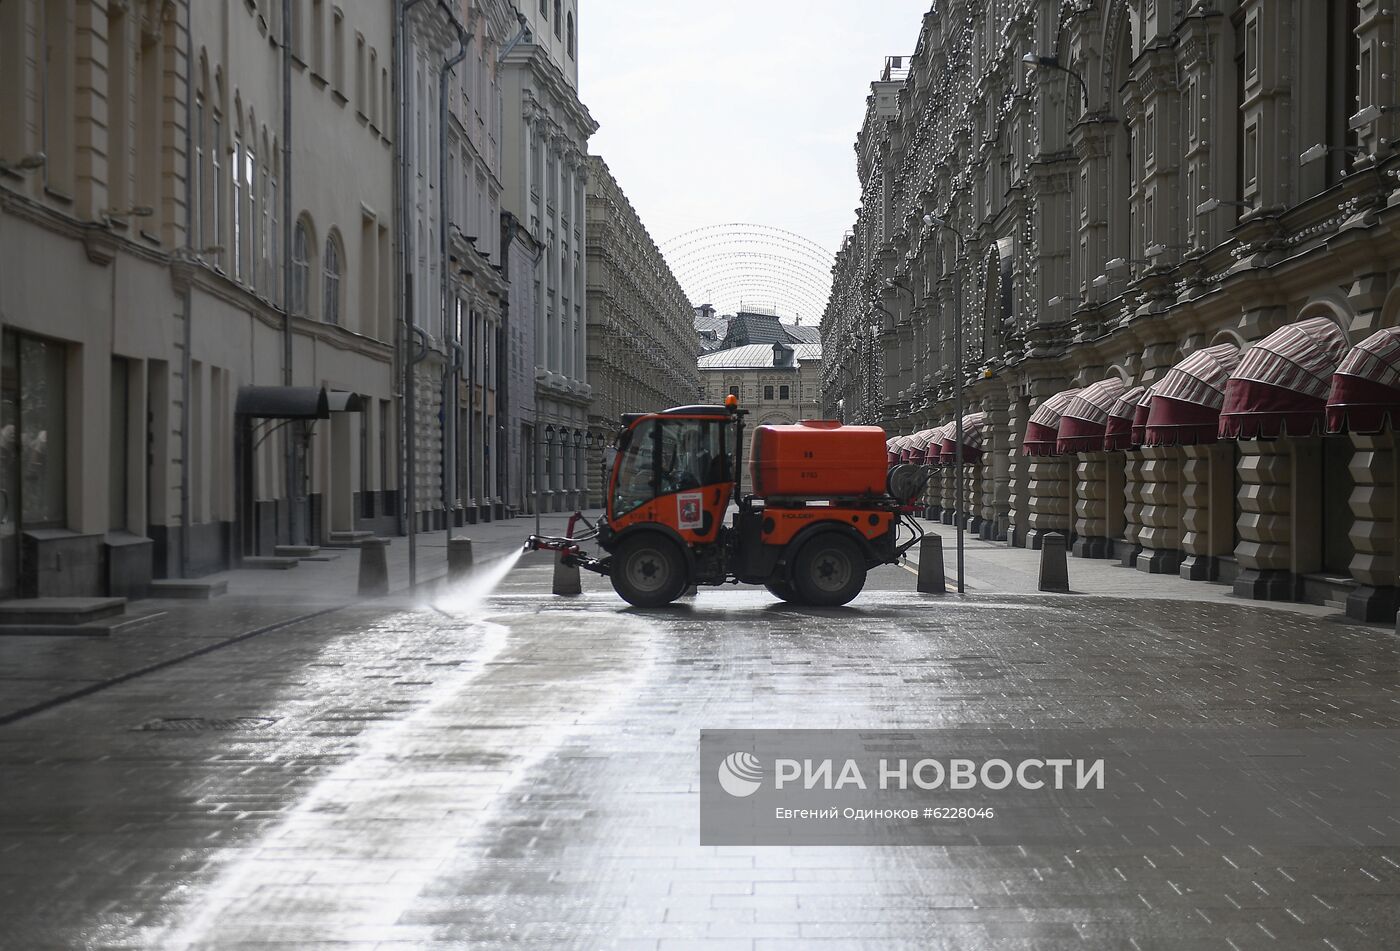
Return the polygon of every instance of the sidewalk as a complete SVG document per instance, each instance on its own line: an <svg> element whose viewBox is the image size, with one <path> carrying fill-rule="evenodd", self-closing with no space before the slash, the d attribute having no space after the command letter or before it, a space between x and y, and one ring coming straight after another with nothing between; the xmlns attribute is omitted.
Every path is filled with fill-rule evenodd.
<svg viewBox="0 0 1400 951"><path fill-rule="evenodd" d="M1083 595L1241 605L1324 618L1342 619L1349 624L1360 624L1345 617L1342 606L1286 602L1265 602L1236 597L1229 586L1215 583L1185 580L1176 575L1152 574L1121 566L1116 560L1078 558L1070 554L1067 564L1072 594L1058 597ZM965 580L967 593L975 595L1017 595L1038 594L1040 552L982 540L965 533ZM956 533L953 526L919 519L924 531L936 534L942 538L945 573L950 591L955 591L956 567ZM906 559L915 570L918 564L918 545L909 551ZM1362 625L1388 629L1392 625Z"/></svg>
<svg viewBox="0 0 1400 951"><path fill-rule="evenodd" d="M160 667L344 607L358 602L359 549L322 549L326 561L304 561L289 570L239 569L208 577L228 580L228 594L210 600L146 599L128 603L127 616L151 618L106 637L0 635L0 725ZM473 538L475 561L489 560L519 547L534 530L534 518L518 518L453 529L452 536ZM420 533L416 539L416 577L419 587L446 576L447 532ZM409 591L408 538L393 537L387 551L391 597ZM541 532L561 535L567 527L568 514L542 515Z"/></svg>

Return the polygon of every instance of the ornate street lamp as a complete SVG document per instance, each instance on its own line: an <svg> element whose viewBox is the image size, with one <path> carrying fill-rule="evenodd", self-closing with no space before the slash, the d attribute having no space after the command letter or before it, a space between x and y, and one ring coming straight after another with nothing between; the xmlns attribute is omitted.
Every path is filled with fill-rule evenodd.
<svg viewBox="0 0 1400 951"><path fill-rule="evenodd" d="M1081 74L1074 70L1061 64L1057 56L1045 56L1029 51L1023 58L1022 62L1031 69L1043 68L1055 70L1066 73L1077 80L1082 90L1084 112L1087 113L1089 109L1089 96L1086 83Z"/></svg>

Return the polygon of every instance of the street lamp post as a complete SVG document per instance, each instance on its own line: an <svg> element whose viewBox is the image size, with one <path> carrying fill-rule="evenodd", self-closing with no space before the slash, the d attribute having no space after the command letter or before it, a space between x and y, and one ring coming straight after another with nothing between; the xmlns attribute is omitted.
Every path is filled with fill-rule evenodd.
<svg viewBox="0 0 1400 951"><path fill-rule="evenodd" d="M957 311L955 315L953 347L955 358L954 370L955 420L955 452L954 459L957 484L955 496L957 592L961 594L965 592L965 553L964 530L965 521L963 460L964 456L964 392L961 279L956 260L953 267L954 287L954 297L957 303ZM961 261L966 252L966 237L946 219L926 214L923 220L925 225L937 227L951 232L957 239L957 261Z"/></svg>
<svg viewBox="0 0 1400 951"><path fill-rule="evenodd" d="M580 480L576 502L576 510L585 509L587 469L586 460L580 466L581 449L583 442L583 434L581 430L573 429L571 437L575 451L575 460L574 465L576 477Z"/></svg>
<svg viewBox="0 0 1400 951"><path fill-rule="evenodd" d="M540 533L541 504L540 489L543 465L537 467L535 475L535 522L536 534ZM552 423L544 428L544 443L549 449L545 456L546 461L552 454L555 431ZM536 452L538 458L538 448Z"/></svg>

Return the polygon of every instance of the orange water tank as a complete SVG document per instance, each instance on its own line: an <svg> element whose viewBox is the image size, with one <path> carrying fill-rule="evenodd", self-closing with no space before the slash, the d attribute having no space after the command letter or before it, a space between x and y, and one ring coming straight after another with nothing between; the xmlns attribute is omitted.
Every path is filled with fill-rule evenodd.
<svg viewBox="0 0 1400 951"><path fill-rule="evenodd" d="M791 425L761 425L754 430L749 459L750 476L755 496L769 498L775 497L821 499L885 495L887 474L886 451L886 433L879 427L842 425L839 421L810 420Z"/></svg>

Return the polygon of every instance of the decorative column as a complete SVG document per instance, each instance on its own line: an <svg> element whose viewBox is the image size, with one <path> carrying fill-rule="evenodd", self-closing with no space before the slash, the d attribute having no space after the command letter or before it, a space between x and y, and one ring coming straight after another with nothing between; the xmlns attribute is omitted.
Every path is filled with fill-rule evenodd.
<svg viewBox="0 0 1400 951"><path fill-rule="evenodd" d="M1210 451L1216 447L1209 445L1192 445L1184 448L1185 461L1182 466L1181 523L1183 529L1181 548L1185 556L1179 570L1181 577L1191 580L1215 580L1216 567L1211 544L1210 518L1211 510L1211 464Z"/></svg>
<svg viewBox="0 0 1400 951"><path fill-rule="evenodd" d="M1021 454L1021 442L1024 436L1026 424L1031 412L1027 402L1020 394L1018 388L1008 388L1009 400L1006 412L1007 424L1004 432L1008 436L1006 477L1004 482L999 482L996 489L1000 512L1005 511L1005 540L1010 547L1025 547L1025 537L1029 527L1029 497L1027 485L1029 478L1029 458ZM1005 509L1000 508L1004 500Z"/></svg>
<svg viewBox="0 0 1400 951"><path fill-rule="evenodd" d="M1074 531L1077 537L1072 551L1077 557L1092 558L1109 558L1112 551L1111 535L1108 526L1108 490L1109 454L1105 452L1077 453L1077 461L1074 465L1076 489Z"/></svg>
<svg viewBox="0 0 1400 951"><path fill-rule="evenodd" d="M1135 567L1143 546L1140 536L1143 528L1143 508L1145 504L1143 470L1144 460L1140 449L1124 451L1122 458L1122 469L1124 490L1123 531L1123 547L1119 554L1122 567Z"/></svg>
<svg viewBox="0 0 1400 951"><path fill-rule="evenodd" d="M1141 467L1142 493L1141 524L1137 537L1142 547L1135 564L1138 570L1150 573L1178 573L1181 561L1181 484L1182 448L1173 446L1144 447L1141 451L1144 460Z"/></svg>
<svg viewBox="0 0 1400 951"><path fill-rule="evenodd" d="M1041 549L1044 535L1053 532L1064 534L1068 540L1071 527L1071 506L1070 502L1072 465L1068 457L1033 457L1029 460L1027 490L1029 497L1026 545L1033 550Z"/></svg>
<svg viewBox="0 0 1400 951"><path fill-rule="evenodd" d="M1291 561L1290 538L1292 506L1291 480L1292 464L1286 443L1279 441L1248 440L1239 442L1241 454L1238 469L1241 482L1239 497L1241 511L1238 524L1240 541L1234 553L1241 570L1233 586L1236 595L1257 600L1293 600L1294 581L1290 569Z"/></svg>
<svg viewBox="0 0 1400 951"><path fill-rule="evenodd" d="M1349 569L1358 586L1347 598L1346 615L1359 620L1389 622L1395 617L1397 602L1397 514L1400 510L1400 482L1396 477L1395 437L1392 431L1375 435L1351 434L1354 452L1349 466L1354 485L1350 498L1350 505L1354 520L1349 534L1355 550Z"/></svg>
<svg viewBox="0 0 1400 951"><path fill-rule="evenodd" d="M981 517L979 536L985 540L1004 540L1006 533L1006 524L1009 507L1009 490L1012 443L1011 431L1007 417L1008 403L1004 392L993 391L982 399L982 409L987 414L982 436L983 442Z"/></svg>
<svg viewBox="0 0 1400 951"><path fill-rule="evenodd" d="M966 531L975 535L980 535L982 523L981 506L984 467L981 461L974 463L970 463L964 467L963 482L963 500L965 520L964 527Z"/></svg>

